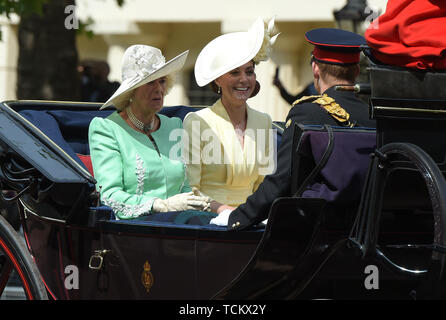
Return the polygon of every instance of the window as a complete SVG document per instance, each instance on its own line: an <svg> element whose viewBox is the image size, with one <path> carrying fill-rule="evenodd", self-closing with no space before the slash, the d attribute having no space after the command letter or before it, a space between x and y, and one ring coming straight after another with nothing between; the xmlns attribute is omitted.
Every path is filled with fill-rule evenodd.
<svg viewBox="0 0 446 320"><path fill-rule="evenodd" d="M218 100L220 96L214 92L212 90L209 85L203 87L199 87L196 82L194 72L193 70L188 73L188 84L187 95L189 99L189 104L192 106L209 106L214 104Z"/></svg>

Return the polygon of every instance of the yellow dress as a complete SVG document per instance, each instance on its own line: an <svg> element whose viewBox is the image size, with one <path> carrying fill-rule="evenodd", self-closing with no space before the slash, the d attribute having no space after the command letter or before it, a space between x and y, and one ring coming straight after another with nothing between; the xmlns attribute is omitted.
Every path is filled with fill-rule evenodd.
<svg viewBox="0 0 446 320"><path fill-rule="evenodd" d="M247 123L245 131L244 144L243 148L238 139L234 128L222 103L220 99L212 106L189 114L185 117L183 125L186 134L183 138L183 154L186 165L187 176L191 187L195 186L202 192L220 203L236 207L246 201L247 197L255 191L266 175L273 173L276 167L276 145L275 132L272 128L272 121L270 115L255 110L247 106Z"/></svg>

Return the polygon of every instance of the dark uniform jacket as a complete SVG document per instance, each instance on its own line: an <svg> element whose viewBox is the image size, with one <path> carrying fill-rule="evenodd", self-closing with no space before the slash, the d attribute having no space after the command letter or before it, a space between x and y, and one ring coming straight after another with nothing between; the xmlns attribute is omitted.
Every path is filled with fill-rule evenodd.
<svg viewBox="0 0 446 320"><path fill-rule="evenodd" d="M283 133L281 142L277 156L277 169L275 173L267 176L254 194L248 197L247 201L232 212L229 217L228 224L228 228L233 229L241 229L259 223L267 218L271 205L276 198L291 196L290 185L292 152L293 138L295 123L319 125L326 124L334 126L345 125L353 125L361 127L375 127L375 121L369 119L368 105L355 96L355 92L345 91L336 91L333 87L326 90L322 96L315 96L307 98L302 98L290 111L286 120L286 128ZM329 114L319 103L315 103L316 99L323 98L333 115ZM346 122L345 115L341 110L345 110L350 116ZM337 108L338 105L343 108Z"/></svg>

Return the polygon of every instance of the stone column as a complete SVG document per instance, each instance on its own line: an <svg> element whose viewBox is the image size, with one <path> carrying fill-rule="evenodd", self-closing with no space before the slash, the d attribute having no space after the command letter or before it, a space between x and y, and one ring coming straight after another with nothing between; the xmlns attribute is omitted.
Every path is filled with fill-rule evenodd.
<svg viewBox="0 0 446 320"><path fill-rule="evenodd" d="M1 24L1 21L0 24L2 39L0 42L0 101L16 99L17 63L18 49L17 34L14 26L7 23Z"/></svg>
<svg viewBox="0 0 446 320"><path fill-rule="evenodd" d="M110 71L109 78L110 81L117 81L121 83L122 82L122 78L121 69L122 58L126 49L127 48L121 45L113 44L109 47L107 54L107 61L110 67Z"/></svg>

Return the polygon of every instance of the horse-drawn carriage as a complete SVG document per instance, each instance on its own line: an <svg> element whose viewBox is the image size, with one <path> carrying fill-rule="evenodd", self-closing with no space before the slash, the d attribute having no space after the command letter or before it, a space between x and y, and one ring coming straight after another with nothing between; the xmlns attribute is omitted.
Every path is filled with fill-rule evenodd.
<svg viewBox="0 0 446 320"><path fill-rule="evenodd" d="M107 116L111 111L99 111L99 104L29 101L8 101L0 104L0 174L3 214L0 218L0 295L14 270L28 299L108 299L278 299L351 298L379 299L446 298L443 267L446 250L446 185L443 175L445 169L446 93L442 92L446 75L441 73L421 73L373 65L370 69L370 115L377 120L377 129L361 128L348 129L323 126L296 126L293 152L292 197L276 199L271 208L267 224L254 226L250 230L234 231L214 225L196 226L177 221L117 220L111 209L99 203L93 174L89 171L88 124L94 116ZM182 107L165 107L162 112L181 118L193 109ZM327 189L330 196L318 199L311 195L314 186ZM333 190L332 179L345 179L344 190Z"/></svg>

